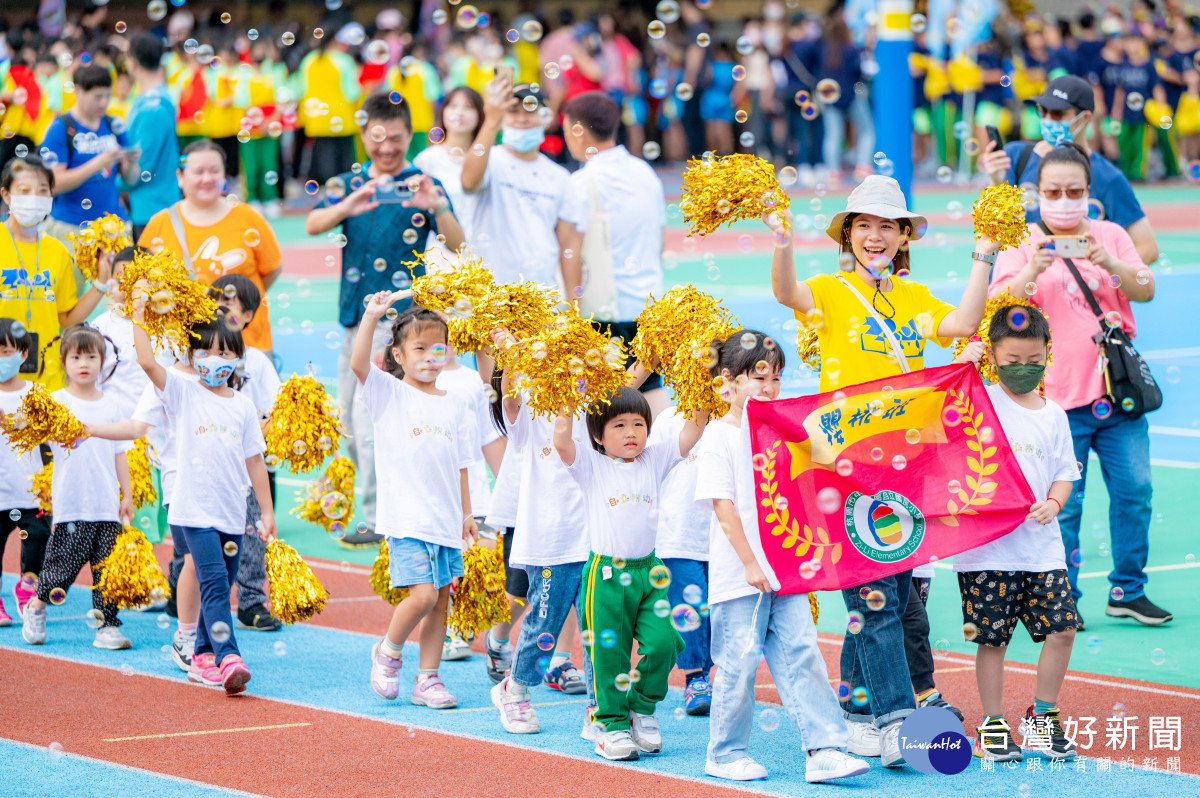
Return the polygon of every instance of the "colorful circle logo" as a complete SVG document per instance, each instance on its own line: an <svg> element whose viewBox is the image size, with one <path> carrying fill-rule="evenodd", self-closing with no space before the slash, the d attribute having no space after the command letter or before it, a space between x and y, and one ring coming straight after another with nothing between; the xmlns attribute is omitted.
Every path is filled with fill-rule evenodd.
<svg viewBox="0 0 1200 798"><path fill-rule="evenodd" d="M938 707L926 707L917 709L904 720L900 730L900 748L906 763L922 773L952 775L963 772L972 760L972 744L963 733L962 723L949 710Z"/></svg>
<svg viewBox="0 0 1200 798"><path fill-rule="evenodd" d="M855 548L867 558L880 562L896 562L909 556L920 546L925 530L925 520L920 510L906 497L893 491L885 490L871 496L855 491L847 498L844 511L844 518L848 535Z"/></svg>

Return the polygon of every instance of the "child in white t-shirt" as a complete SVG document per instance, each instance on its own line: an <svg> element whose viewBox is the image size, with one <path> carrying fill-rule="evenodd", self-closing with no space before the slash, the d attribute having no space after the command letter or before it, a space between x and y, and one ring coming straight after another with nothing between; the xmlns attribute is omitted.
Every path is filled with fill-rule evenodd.
<svg viewBox="0 0 1200 798"><path fill-rule="evenodd" d="M437 377L447 357L448 331L443 316L416 306L395 317L391 327L391 344L384 352L384 370L371 363L372 333L394 302L413 293L384 291L370 297L353 348L350 364L375 430L375 464L378 488L377 533L387 538L391 587L409 587L409 595L395 607L386 636L372 646L371 688L388 700L398 697L403 644L420 623L420 667L410 701L439 710L458 706L437 673L443 648L451 581L463 575L463 547L479 534L470 503L468 475L472 443L466 408L436 387Z"/></svg>
<svg viewBox="0 0 1200 798"><path fill-rule="evenodd" d="M976 672L984 716L975 745L975 755L1006 762L1024 758L1003 716L1004 660L1008 644L1019 619L1036 643L1046 641L1038 662L1037 692L1019 727L1026 748L1035 749L1055 759L1075 757L1075 746L1059 722L1057 702L1071 654L1078 618L1067 577L1065 551L1056 517L1071 496L1074 483L1080 476L1066 411L1037 392L1049 357L1050 327L1044 315L1035 307L1015 307L998 310L989 322L988 337L999 383L986 388L1001 425L1035 497L1044 497L1031 506L1026 522L1011 533L955 556L953 568L958 573L966 638L977 643ZM983 343L970 343L958 361L978 361L984 350Z"/></svg>

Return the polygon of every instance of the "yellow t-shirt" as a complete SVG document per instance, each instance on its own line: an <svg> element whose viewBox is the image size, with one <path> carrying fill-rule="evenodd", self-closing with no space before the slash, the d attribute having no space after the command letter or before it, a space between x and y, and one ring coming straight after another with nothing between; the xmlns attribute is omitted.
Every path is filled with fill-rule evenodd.
<svg viewBox="0 0 1200 798"><path fill-rule="evenodd" d="M77 304L75 276L68 251L62 243L42 233L37 243L15 241L6 225L0 224L0 303L0 316L17 320L36 336L39 350L61 333L59 314L69 312ZM57 342L45 353L45 370L40 378L35 374L20 374L27 379L53 389L64 387Z"/></svg>
<svg viewBox="0 0 1200 798"><path fill-rule="evenodd" d="M813 293L816 309L821 311L823 322L817 331L822 363L819 387L822 392L903 373L894 357L890 343L871 315L854 294L833 275L823 274L804 281ZM924 284L892 276L892 290L884 293L896 311L893 319L883 319L892 330L906 357L910 371L924 368L923 358L926 341L930 340L942 347L948 347L953 339L937 337L936 332L943 318L956 308L934 296ZM876 288L854 273L840 273L870 303ZM796 316L798 323L807 324L810 320L798 312Z"/></svg>

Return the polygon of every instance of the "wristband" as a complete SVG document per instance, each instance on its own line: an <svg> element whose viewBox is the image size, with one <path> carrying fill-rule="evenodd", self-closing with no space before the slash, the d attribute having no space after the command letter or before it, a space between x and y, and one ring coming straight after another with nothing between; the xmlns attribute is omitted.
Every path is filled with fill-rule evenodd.
<svg viewBox="0 0 1200 798"><path fill-rule="evenodd" d="M1048 497L1046 501L1053 501L1058 507L1058 512L1061 512L1062 508L1062 505L1060 501L1052 497Z"/></svg>
<svg viewBox="0 0 1200 798"><path fill-rule="evenodd" d="M993 253L989 254L972 251L972 257L974 260L983 262L994 265L997 259L997 254Z"/></svg>

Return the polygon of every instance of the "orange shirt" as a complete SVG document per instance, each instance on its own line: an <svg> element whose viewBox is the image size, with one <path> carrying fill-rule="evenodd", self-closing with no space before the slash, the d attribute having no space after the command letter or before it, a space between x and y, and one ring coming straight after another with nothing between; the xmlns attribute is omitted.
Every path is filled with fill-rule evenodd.
<svg viewBox="0 0 1200 798"><path fill-rule="evenodd" d="M266 219L246 203L236 203L219 223L203 227L192 224L182 215L188 249L198 279L209 285L224 274L243 274L256 284L265 297L263 278L281 265L281 254L276 236ZM153 215L137 243L153 251L162 246L178 253L183 252L166 209ZM261 350L271 351L272 345L268 307L264 303L243 332L245 344Z"/></svg>

